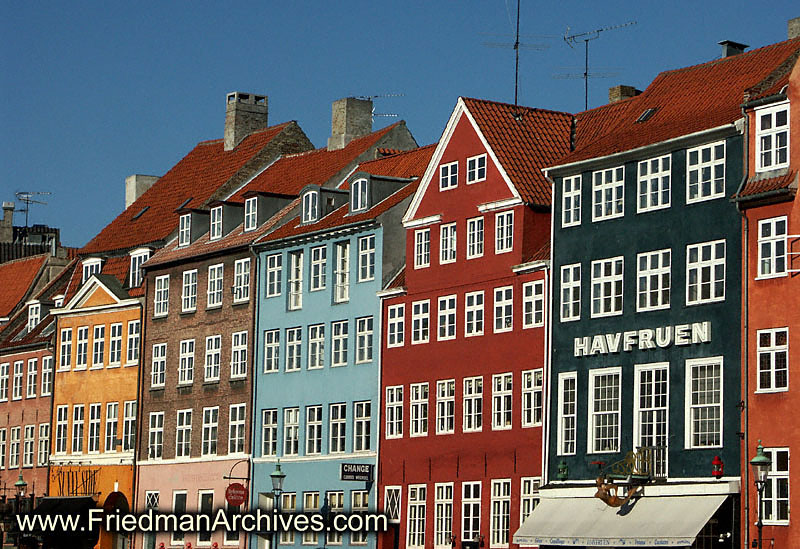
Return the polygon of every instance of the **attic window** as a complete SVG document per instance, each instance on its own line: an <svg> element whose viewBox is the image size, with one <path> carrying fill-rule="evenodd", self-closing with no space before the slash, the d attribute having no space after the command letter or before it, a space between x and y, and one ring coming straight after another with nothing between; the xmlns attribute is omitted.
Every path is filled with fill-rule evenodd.
<svg viewBox="0 0 800 549"><path fill-rule="evenodd" d="M180 210L189 204L193 198L194 197L189 197L176 209L179 210Z"/></svg>
<svg viewBox="0 0 800 549"><path fill-rule="evenodd" d="M355 212L365 210L368 206L367 179L358 179L351 184L351 212Z"/></svg>
<svg viewBox="0 0 800 549"><path fill-rule="evenodd" d="M142 216L149 208L149 206L146 206L140 210L137 214L133 216L132 220L135 220Z"/></svg>
<svg viewBox="0 0 800 549"><path fill-rule="evenodd" d="M40 320L41 310L41 305L38 303L33 303L28 306L28 322L27 329L30 333L38 324Z"/></svg>
<svg viewBox="0 0 800 549"><path fill-rule="evenodd" d="M222 206L218 206L211 209L210 216L210 240L214 240L218 239L222 237Z"/></svg>
<svg viewBox="0 0 800 549"><path fill-rule="evenodd" d="M191 214L185 214L180 216L179 233L179 246L185 246L190 244L191 238Z"/></svg>
<svg viewBox="0 0 800 549"><path fill-rule="evenodd" d="M302 204L302 223L310 223L315 222L318 218L319 205L318 202L318 193L315 191L308 191L303 195Z"/></svg>
<svg viewBox="0 0 800 549"><path fill-rule="evenodd" d="M645 122L650 119L657 110L657 108L649 108L644 111L636 121L636 123L641 123Z"/></svg>
<svg viewBox="0 0 800 549"><path fill-rule="evenodd" d="M86 282L91 276L97 273L101 273L102 263L102 258L90 258L83 261L82 268L82 283Z"/></svg>
<svg viewBox="0 0 800 549"><path fill-rule="evenodd" d="M249 231L255 229L257 225L257 197L250 197L245 202L244 227L244 231Z"/></svg>

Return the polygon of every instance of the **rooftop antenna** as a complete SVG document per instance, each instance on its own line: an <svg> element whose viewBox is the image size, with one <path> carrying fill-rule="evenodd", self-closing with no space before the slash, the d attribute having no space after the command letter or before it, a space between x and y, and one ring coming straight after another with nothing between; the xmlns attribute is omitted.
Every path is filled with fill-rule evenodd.
<svg viewBox="0 0 800 549"><path fill-rule="evenodd" d="M585 64L583 76L585 86L585 110L588 110L588 80L590 75L588 69L589 41L599 38L601 32L625 27L635 25L637 21L629 21L629 22L617 25L605 27L590 31L569 35L569 26L565 32L564 41L573 49L578 40L583 40L585 47Z"/></svg>
<svg viewBox="0 0 800 549"><path fill-rule="evenodd" d="M15 193L16 199L26 204L25 208L16 209L16 211L25 213L25 227L28 228L28 217L31 204L40 204L45 205L48 203L34 198L34 196L52 195L52 193L49 192L21 191Z"/></svg>
<svg viewBox="0 0 800 549"><path fill-rule="evenodd" d="M400 97L406 96L404 93L387 93L383 94L364 96L356 96L357 99L366 100L372 101L377 98ZM397 113L375 113L374 102L373 105L371 115L371 120L374 124L374 117L386 117L395 118L399 116Z"/></svg>

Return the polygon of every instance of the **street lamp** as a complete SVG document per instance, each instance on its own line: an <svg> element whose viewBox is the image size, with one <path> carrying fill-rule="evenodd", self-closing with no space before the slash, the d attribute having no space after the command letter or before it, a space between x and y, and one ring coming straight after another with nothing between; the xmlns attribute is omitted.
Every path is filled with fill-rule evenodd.
<svg viewBox="0 0 800 549"><path fill-rule="evenodd" d="M14 484L15 490L16 495L21 498L25 496L25 493L27 488L27 484L24 480L22 474L20 473L17 480Z"/></svg>
<svg viewBox="0 0 800 549"><path fill-rule="evenodd" d="M758 533L758 549L762 549L762 532L763 524L762 520L763 504L763 493L766 485L768 473L772 463L769 457L764 454L763 447L760 439L755 457L750 460L753 472L755 485L758 493L758 519L757 523Z"/></svg>
<svg viewBox="0 0 800 549"><path fill-rule="evenodd" d="M286 474L282 472L279 458L277 461L276 468L270 475L272 483L274 499L274 505L277 512L280 513L280 497L283 490L283 485ZM276 548L277 533L273 524L273 539L272 548Z"/></svg>

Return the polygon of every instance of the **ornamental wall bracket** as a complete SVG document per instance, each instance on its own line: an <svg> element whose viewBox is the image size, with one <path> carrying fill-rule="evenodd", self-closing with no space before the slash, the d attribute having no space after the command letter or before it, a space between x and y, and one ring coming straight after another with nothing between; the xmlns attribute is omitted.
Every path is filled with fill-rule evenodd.
<svg viewBox="0 0 800 549"><path fill-rule="evenodd" d="M644 489L641 485L629 486L627 495L622 497L618 496L624 485L616 485L613 480L607 482L605 476L601 475L596 479L597 491L593 496L600 499L610 507L617 508L622 506L629 502L634 497L638 495L641 496L640 492Z"/></svg>
<svg viewBox="0 0 800 549"><path fill-rule="evenodd" d="M643 496L643 486L654 481L659 477L658 471L660 467L658 466L666 455L666 447L652 446L640 447L637 451L629 451L622 460L613 463L602 469L596 481L597 490L594 496L601 500L611 507L620 507L629 502L632 498ZM626 487L628 492L625 496L621 495Z"/></svg>

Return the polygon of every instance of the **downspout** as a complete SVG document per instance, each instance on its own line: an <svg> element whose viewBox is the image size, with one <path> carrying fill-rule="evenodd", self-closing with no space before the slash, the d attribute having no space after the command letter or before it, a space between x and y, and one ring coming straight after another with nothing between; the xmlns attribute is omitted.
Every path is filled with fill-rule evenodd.
<svg viewBox="0 0 800 549"><path fill-rule="evenodd" d="M550 227L550 263L549 268L545 270L545 283L549 298L548 308L550 313L545 320L545 343L544 382L543 413L542 452L542 463L541 486L546 486L549 482L549 438L551 419L549 414L552 382L552 326L555 318L554 309L554 284L555 276L551 276L554 268L554 235L555 217L551 210ZM555 196L555 182L549 175L548 170L543 170L545 177L551 184L551 196ZM548 269L551 274L549 286L547 278Z"/></svg>
<svg viewBox="0 0 800 549"><path fill-rule="evenodd" d="M251 417L249 422L250 430L249 474L249 511L257 506L257 498L255 492L255 466L254 457L256 453L255 443L257 431L256 427L259 415L256 406L256 385L258 378L258 363L256 359L256 353L257 345L260 340L257 330L257 325L259 297L259 270L258 266L259 256L252 247L248 245L248 250L253 256L250 281L252 289L251 296L253 300L252 329L252 340L253 350L251 354L253 362L251 370Z"/></svg>
<svg viewBox="0 0 800 549"><path fill-rule="evenodd" d="M134 441L133 472L132 484L133 496L133 512L143 512L146 510L140 508L140 497L138 488L140 446L143 442L142 434L144 422L143 411L144 381L145 377L143 373L145 366L145 341L146 335L147 301L149 281L146 275L146 269L143 269L143 295L141 308L140 325L139 358L137 376L137 387L138 397L136 403L136 432ZM134 544L137 536L141 535L141 539L144 540L144 534L137 532L133 534ZM148 447L147 456L149 458L149 447Z"/></svg>

